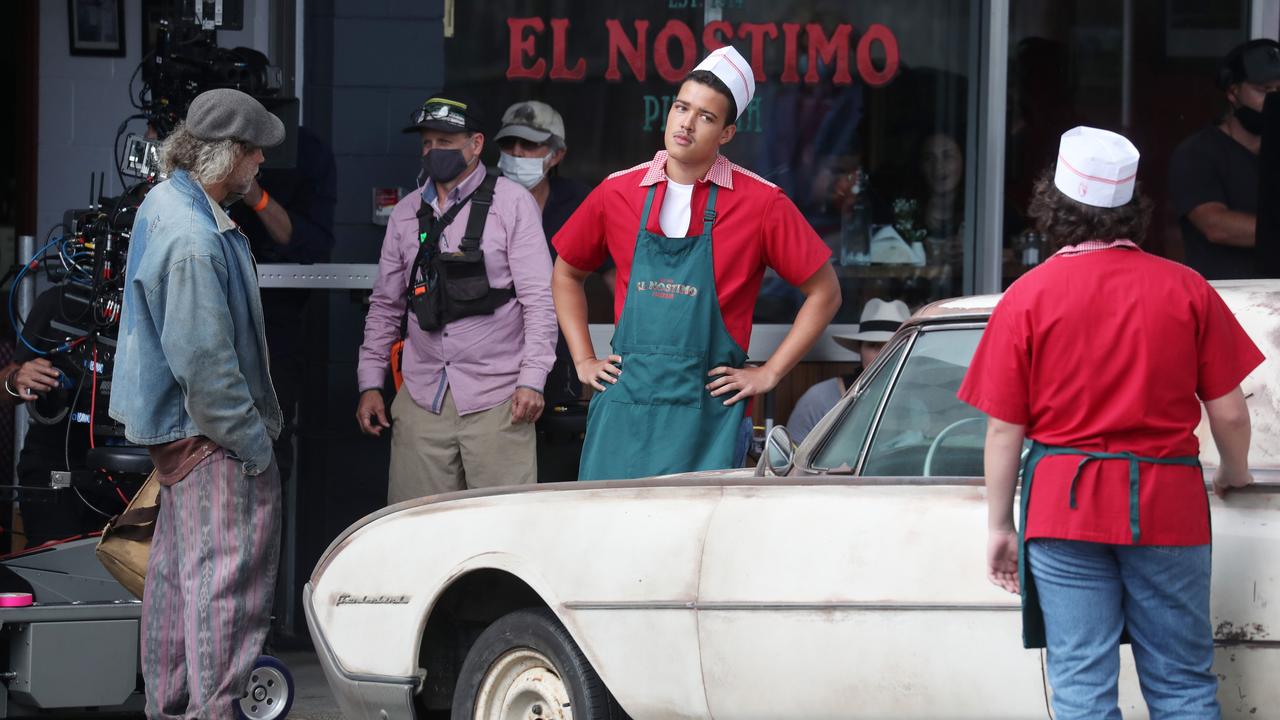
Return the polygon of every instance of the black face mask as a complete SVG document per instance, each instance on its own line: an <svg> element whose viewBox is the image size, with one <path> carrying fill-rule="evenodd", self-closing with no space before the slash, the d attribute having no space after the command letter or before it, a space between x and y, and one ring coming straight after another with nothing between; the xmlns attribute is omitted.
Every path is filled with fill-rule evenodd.
<svg viewBox="0 0 1280 720"><path fill-rule="evenodd" d="M1235 108L1233 112L1234 116L1245 130L1251 134L1257 136L1261 136L1264 130L1264 117L1262 113L1249 107L1241 105Z"/></svg>
<svg viewBox="0 0 1280 720"><path fill-rule="evenodd" d="M450 182L459 176L466 168L468 164L460 149L446 149L438 148L430 151L422 157L421 163L423 172L431 179L437 182L444 183Z"/></svg>

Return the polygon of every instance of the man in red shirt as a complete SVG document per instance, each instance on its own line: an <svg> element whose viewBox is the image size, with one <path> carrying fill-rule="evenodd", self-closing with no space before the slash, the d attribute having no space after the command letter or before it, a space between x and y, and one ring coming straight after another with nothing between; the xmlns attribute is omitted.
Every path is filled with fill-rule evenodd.
<svg viewBox="0 0 1280 720"><path fill-rule="evenodd" d="M579 377L598 391L591 404L579 478L606 479L729 467L741 461L738 444L743 422L741 400L771 390L814 344L840 305L840 291L826 246L779 188L725 159L718 150L735 136L737 119L754 94L754 72L738 52L729 47L714 51L680 86L665 124L665 148L653 160L610 176L592 192L553 240L558 255L551 285L558 317ZM745 366L751 330L751 314L767 266L807 296L791 330L769 361L758 367ZM588 331L583 280L608 257L616 262L614 355L597 359Z"/></svg>
<svg viewBox="0 0 1280 720"><path fill-rule="evenodd" d="M1150 217L1150 201L1134 192L1138 152L1123 136L1079 127L1063 135L1057 167L1038 181L1030 212L1058 252L1012 285L995 308L958 397L990 416L984 457L989 509L988 577L998 586L1023 594L1024 646L1048 648L1048 670L1056 719L1122 717L1117 707L1118 648L1123 632L1131 639L1143 693L1152 717L1219 718L1209 611L1210 557L1209 509L1194 431L1204 404L1222 461L1212 484L1217 495L1252 482L1246 459L1251 425L1240 382L1264 359L1220 298L1200 275L1181 265L1146 254L1138 248ZM1014 529L1012 507L1024 437L1032 441L1023 466L1020 538Z"/></svg>

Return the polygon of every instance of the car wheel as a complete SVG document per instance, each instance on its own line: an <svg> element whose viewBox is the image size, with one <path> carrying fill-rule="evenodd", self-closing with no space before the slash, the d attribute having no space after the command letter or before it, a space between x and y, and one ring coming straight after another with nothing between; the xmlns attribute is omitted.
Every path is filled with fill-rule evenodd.
<svg viewBox="0 0 1280 720"><path fill-rule="evenodd" d="M451 720L608 720L620 716L605 686L562 624L547 609L526 609L513 612L497 620L481 633L465 658L455 689Z"/></svg>
<svg viewBox="0 0 1280 720"><path fill-rule="evenodd" d="M294 679L284 663L272 656L264 655L258 658L250 674L246 695L234 703L237 716L240 720L280 720L288 716L294 697Z"/></svg>

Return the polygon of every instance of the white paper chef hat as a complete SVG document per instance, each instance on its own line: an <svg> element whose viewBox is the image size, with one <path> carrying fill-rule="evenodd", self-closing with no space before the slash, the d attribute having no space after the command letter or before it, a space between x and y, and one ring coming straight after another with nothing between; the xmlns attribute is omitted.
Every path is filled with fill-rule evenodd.
<svg viewBox="0 0 1280 720"><path fill-rule="evenodd" d="M1140 155L1135 146L1123 136L1109 131L1081 126L1065 132L1061 138L1054 183L1059 190L1072 199L1091 206L1107 208L1119 207L1129 202L1134 192L1136 173Z"/></svg>
<svg viewBox="0 0 1280 720"><path fill-rule="evenodd" d="M755 88L754 74L750 65L738 51L730 46L724 46L713 51L700 63L695 67L695 71L704 70L712 73L730 89L740 117L754 96Z"/></svg>

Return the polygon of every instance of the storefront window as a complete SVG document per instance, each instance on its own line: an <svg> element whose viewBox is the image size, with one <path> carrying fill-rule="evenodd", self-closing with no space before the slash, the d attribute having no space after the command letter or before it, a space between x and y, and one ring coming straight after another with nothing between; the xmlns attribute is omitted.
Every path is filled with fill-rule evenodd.
<svg viewBox="0 0 1280 720"><path fill-rule="evenodd" d="M873 297L902 299L912 306L963 292L969 202L971 104L969 82L976 75L977 51L971 20L976 4L968 0L913 2L890 0L859 2L725 0L599 1L594 3L512 1L456 4L452 36L446 38L447 86L464 86L484 99L495 118L509 104L526 98L547 101L564 115L568 148L563 172L593 185L611 173L649 160L661 147L665 117L678 83L711 48L731 43L751 61L758 81L756 98L739 119L737 136L723 151L730 159L785 189L831 249L846 301L835 322L856 322L864 302ZM756 306L756 322L791 323L803 299L798 291L770 273ZM591 297L593 322L611 321L610 296Z"/></svg>
<svg viewBox="0 0 1280 720"><path fill-rule="evenodd" d="M1036 179L1055 162L1060 134L1081 124L1117 131L1129 137L1143 154L1138 173L1139 188L1154 200L1154 212L1146 243L1147 250L1179 261L1183 258L1178 219L1168 200L1169 158L1182 139L1219 120L1226 106L1223 92L1214 85L1218 62L1227 51L1248 38L1251 13L1249 0L1125 0L1022 0L1010 4L1010 30L1003 271L1005 285L1044 259L1046 249L1025 215Z"/></svg>

